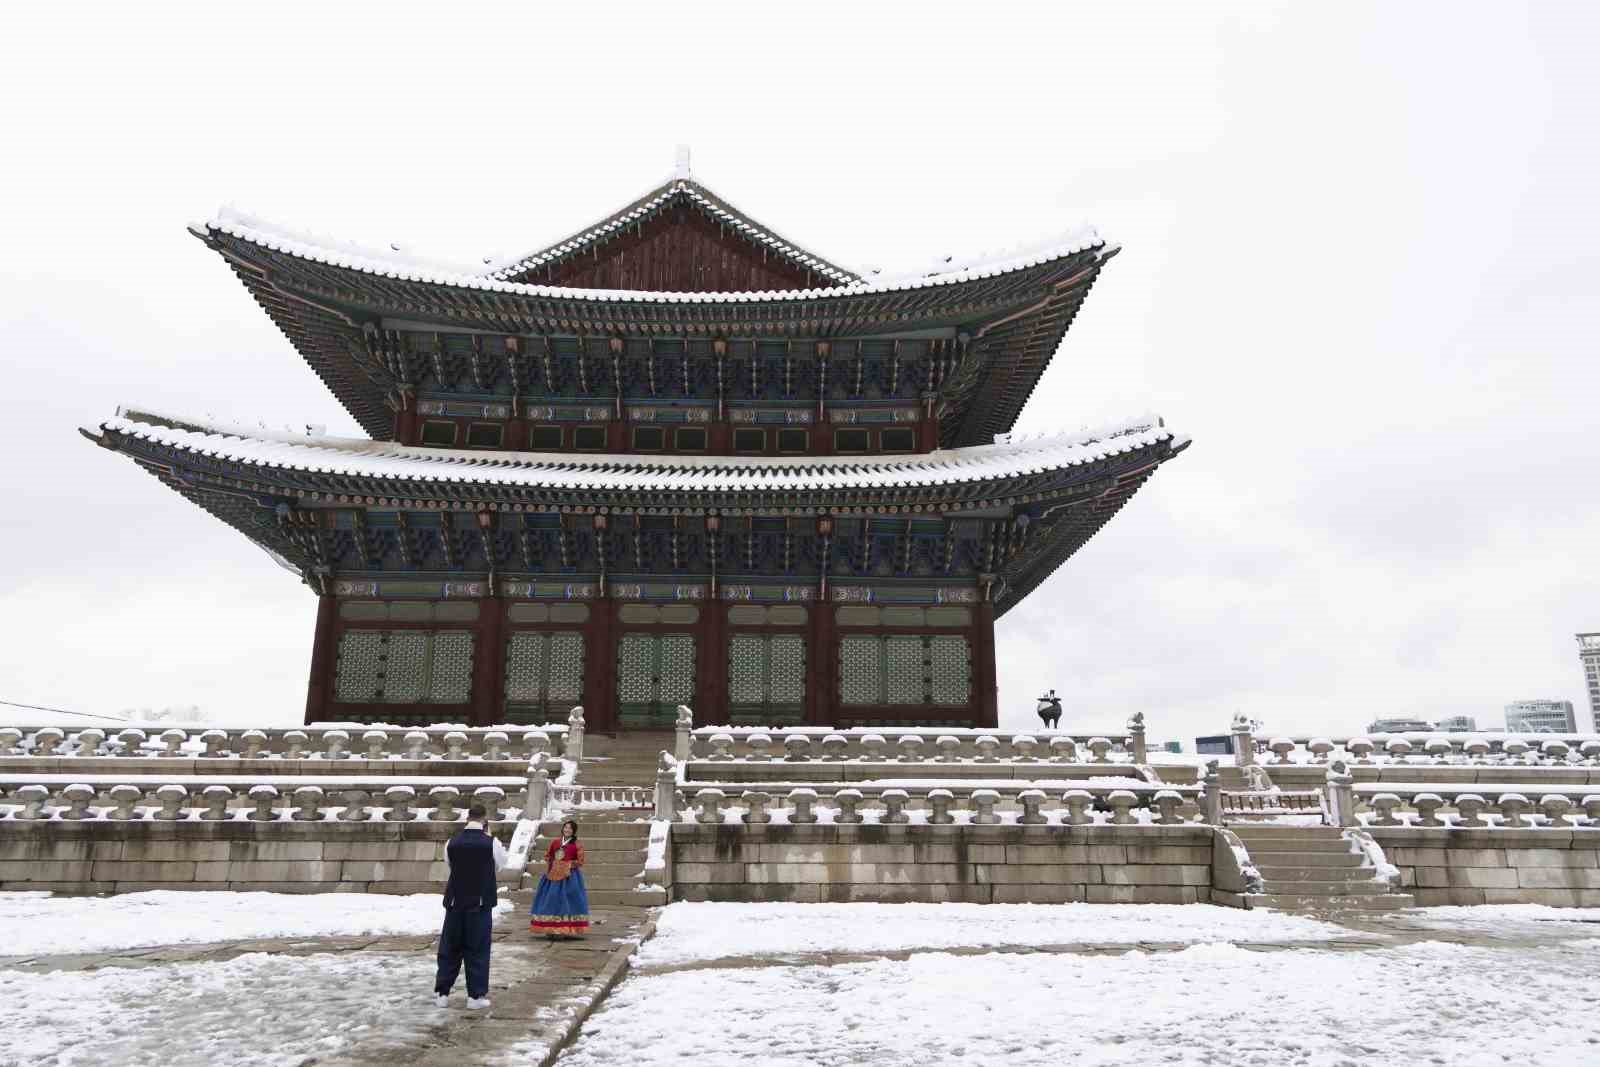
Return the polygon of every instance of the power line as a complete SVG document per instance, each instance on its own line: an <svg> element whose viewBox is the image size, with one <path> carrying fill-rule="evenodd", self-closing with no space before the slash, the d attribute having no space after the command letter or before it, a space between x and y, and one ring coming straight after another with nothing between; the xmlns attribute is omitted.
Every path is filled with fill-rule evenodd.
<svg viewBox="0 0 1600 1067"><path fill-rule="evenodd" d="M93 713L87 713L65 709L31 704L0 699L0 705L83 717L107 719L119 722L128 722L133 721L124 717Z"/></svg>

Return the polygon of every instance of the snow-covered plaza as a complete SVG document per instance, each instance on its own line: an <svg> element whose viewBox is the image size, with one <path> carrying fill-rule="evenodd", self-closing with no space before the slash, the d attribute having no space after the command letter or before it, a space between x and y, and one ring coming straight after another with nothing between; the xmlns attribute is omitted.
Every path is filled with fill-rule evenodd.
<svg viewBox="0 0 1600 1067"><path fill-rule="evenodd" d="M1196 905L823 905L678 903L660 912L655 935L637 948L629 974L584 1025L562 1064L1111 1064L1587 1064L1600 1057L1599 911L1521 906L1427 909L1344 921ZM571 990L534 1012L504 991L515 984L555 988L562 967L540 960L515 917L501 910L493 1012L474 1024L480 1042L464 1053L443 1028L467 1013L431 1007L429 992L439 902L429 896L154 893L90 899L0 893L8 954L0 959L0 1064L355 1064L389 1060L530 1063L551 1051L539 1028L595 992L575 970ZM628 942L616 931L591 937L596 953Z"/></svg>

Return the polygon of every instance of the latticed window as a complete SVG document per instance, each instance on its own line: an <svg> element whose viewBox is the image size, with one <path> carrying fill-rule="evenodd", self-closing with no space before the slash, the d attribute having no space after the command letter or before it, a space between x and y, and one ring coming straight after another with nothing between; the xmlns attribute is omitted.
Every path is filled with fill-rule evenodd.
<svg viewBox="0 0 1600 1067"><path fill-rule="evenodd" d="M466 703L471 697L474 634L466 630L427 631L417 630L347 630L341 637L335 675L335 700L342 702L365 703Z"/></svg>
<svg viewBox="0 0 1600 1067"><path fill-rule="evenodd" d="M839 694L842 704L918 704L963 705L970 701L971 683L970 649L964 635L847 635L840 640Z"/></svg>
<svg viewBox="0 0 1600 1067"><path fill-rule="evenodd" d="M584 640L581 633L574 631L514 631L507 644L504 683L507 711L512 722L542 720L550 713L567 711L581 696L584 668Z"/></svg>
<svg viewBox="0 0 1600 1067"><path fill-rule="evenodd" d="M737 632L730 638L728 653L728 697L732 722L769 725L798 723L802 719L805 699L805 639L800 634L760 634Z"/></svg>
<svg viewBox="0 0 1600 1067"><path fill-rule="evenodd" d="M670 726L675 720L677 706L693 701L695 686L695 640L693 634L628 632L622 636L617 645L617 696L621 721L632 726Z"/></svg>

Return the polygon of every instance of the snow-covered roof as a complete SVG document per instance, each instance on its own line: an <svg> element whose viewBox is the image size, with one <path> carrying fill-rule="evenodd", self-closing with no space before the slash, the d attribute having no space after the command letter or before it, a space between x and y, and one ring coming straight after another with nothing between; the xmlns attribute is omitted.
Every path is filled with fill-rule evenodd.
<svg viewBox="0 0 1600 1067"><path fill-rule="evenodd" d="M434 449L366 439L255 428L203 419L169 417L135 409L119 409L118 415L101 423L100 430L235 463L324 474L404 481L472 483L494 486L651 492L756 492L949 486L1039 474L1085 464L1169 440L1175 450L1188 443L1152 415L1078 432L1029 437L1014 435L999 443L907 455L811 457L677 456L553 453Z"/></svg>
<svg viewBox="0 0 1600 1067"><path fill-rule="evenodd" d="M193 225L192 232L204 238L222 234L279 253L327 265L398 280L526 296L596 302L687 303L759 303L862 296L953 285L1031 268L1093 249L1112 250L1094 227L1082 225L1041 243L1011 249L989 258L942 261L925 272L886 274L871 281L854 280L827 288L739 291L675 292L548 286L506 281L501 276L534 267L537 256L555 255L566 243L506 267L489 268L423 257L396 248L378 249L290 227L226 206L211 220ZM593 233L574 236L573 241L591 241ZM632 220L626 217L616 225L627 225Z"/></svg>

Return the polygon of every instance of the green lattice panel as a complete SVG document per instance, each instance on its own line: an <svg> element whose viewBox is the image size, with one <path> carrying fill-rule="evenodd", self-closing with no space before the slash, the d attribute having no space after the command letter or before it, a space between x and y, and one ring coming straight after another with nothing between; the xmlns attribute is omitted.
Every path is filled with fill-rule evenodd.
<svg viewBox="0 0 1600 1067"><path fill-rule="evenodd" d="M381 699L385 647L384 634L378 631L348 630L341 637L336 668L335 692L337 701L352 702L369 702Z"/></svg>
<svg viewBox="0 0 1600 1067"><path fill-rule="evenodd" d="M675 709L676 705L690 703L694 696L694 637L689 634L665 634L660 637L658 701Z"/></svg>
<svg viewBox="0 0 1600 1067"><path fill-rule="evenodd" d="M581 699L584 668L584 640L582 634L576 632L560 631L549 634L547 696L551 702L574 703Z"/></svg>
<svg viewBox="0 0 1600 1067"><path fill-rule="evenodd" d="M646 634L629 633L623 635L619 643L617 655L617 696L620 703L627 704L642 704L651 702L654 697L654 637Z"/></svg>
<svg viewBox="0 0 1600 1067"><path fill-rule="evenodd" d="M414 703L423 699L423 688L429 635L421 631L390 631L387 635L387 653L381 700L392 703Z"/></svg>
<svg viewBox="0 0 1600 1067"><path fill-rule="evenodd" d="M737 704L757 704L765 702L764 669L766 643L763 636L739 633L732 636L729 643L728 660L729 686L728 701Z"/></svg>
<svg viewBox="0 0 1600 1067"><path fill-rule="evenodd" d="M473 634L469 631L440 631L432 635L433 642L429 701L435 703L465 703L470 699L473 661Z"/></svg>
<svg viewBox="0 0 1600 1067"><path fill-rule="evenodd" d="M885 702L892 704L921 704L925 699L924 643L922 638L910 636L892 636L885 639Z"/></svg>
<svg viewBox="0 0 1600 1067"><path fill-rule="evenodd" d="M514 632L508 642L505 671L505 699L512 702L537 702L543 700L545 662L548 639L547 634L536 632Z"/></svg>
<svg viewBox="0 0 1600 1067"><path fill-rule="evenodd" d="M805 700L805 645L803 636L791 634L770 636L767 701L774 704L802 705Z"/></svg>
<svg viewBox="0 0 1600 1067"><path fill-rule="evenodd" d="M965 637L957 635L932 636L929 640L929 690L933 703L940 704L961 705L969 702L971 685L970 651Z"/></svg>
<svg viewBox="0 0 1600 1067"><path fill-rule="evenodd" d="M875 704L880 702L880 679L879 640L874 636L852 635L841 638L839 663L841 702L847 704Z"/></svg>

